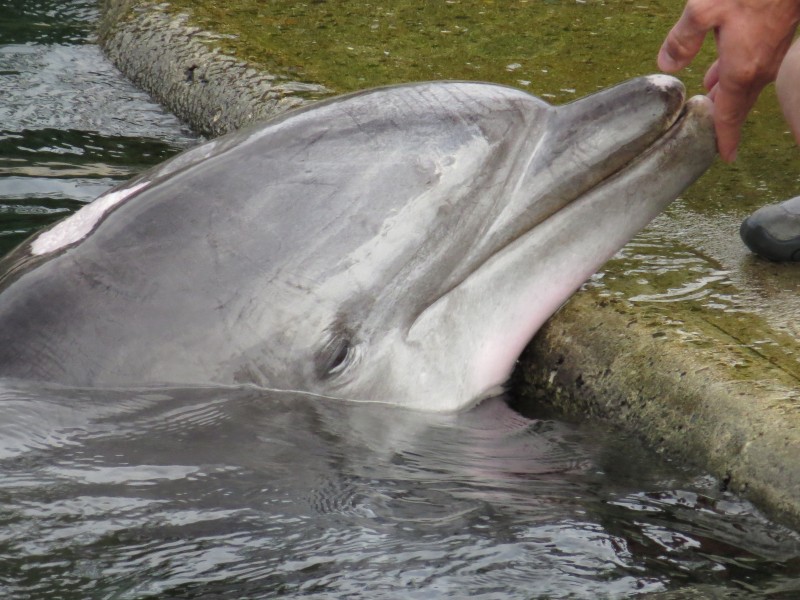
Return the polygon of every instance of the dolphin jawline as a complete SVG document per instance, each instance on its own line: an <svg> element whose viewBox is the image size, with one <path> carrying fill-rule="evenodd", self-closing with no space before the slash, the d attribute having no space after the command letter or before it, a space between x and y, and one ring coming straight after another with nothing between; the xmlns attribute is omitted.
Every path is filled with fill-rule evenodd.
<svg viewBox="0 0 800 600"><path fill-rule="evenodd" d="M689 118L690 108L690 103L694 104L698 103L706 104L705 96L698 96L687 101L668 123L666 127L661 134L643 153L597 182L584 192L586 195L602 188L606 183L621 175L627 170L636 168L637 163L646 161L648 156L659 151L680 133L680 129L685 119ZM535 235L537 227L544 225L553 214L546 214L528 229L522 232L516 237L510 239L503 245L497 248L495 254L499 254L514 243L521 237L529 235ZM472 275L483 268L492 259L493 255L480 262L467 272L465 276L445 290L434 302L450 293ZM414 319L409 329L413 328L413 324L424 312L424 308ZM577 197L563 204L562 208L577 200Z"/></svg>
<svg viewBox="0 0 800 600"><path fill-rule="evenodd" d="M637 232L643 228L710 166L717 152L712 122L713 103L705 96L695 96L684 103L666 129L639 155L599 181L555 212L546 216L471 270L469 274L420 313L408 330L407 339L413 344L430 336L425 330L431 321L442 320L455 304L479 304L484 290L496 290L503 295L517 300L502 323L472 334L477 337L482 336L485 342L477 346L475 356L467 373L472 374L474 389L481 389L468 405L503 392L519 355L545 321ZM601 243L579 245L574 243L577 237L591 238L592 230L611 232ZM646 195L635 188L645 183L650 197L638 203L636 197ZM543 295L539 289L544 283L550 293ZM467 340L450 340L454 344L470 344ZM615 210L623 213L618 224ZM695 160L686 161L685 156L694 156ZM580 266L570 269L564 263Z"/></svg>

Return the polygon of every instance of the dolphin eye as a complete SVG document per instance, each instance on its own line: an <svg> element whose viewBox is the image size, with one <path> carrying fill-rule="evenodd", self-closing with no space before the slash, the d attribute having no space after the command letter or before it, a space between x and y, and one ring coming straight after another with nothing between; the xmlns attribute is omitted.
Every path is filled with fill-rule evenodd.
<svg viewBox="0 0 800 600"><path fill-rule="evenodd" d="M343 335L336 335L328 341L316 356L315 363L316 373L320 378L325 379L336 376L346 370L353 361L354 353L354 347L348 337Z"/></svg>

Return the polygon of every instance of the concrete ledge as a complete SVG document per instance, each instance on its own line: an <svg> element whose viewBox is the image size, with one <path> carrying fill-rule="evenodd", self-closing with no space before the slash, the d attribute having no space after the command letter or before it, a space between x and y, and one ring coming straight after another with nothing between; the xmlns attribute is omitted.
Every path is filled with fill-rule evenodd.
<svg viewBox="0 0 800 600"><path fill-rule="evenodd" d="M624 301L603 299L595 290L577 293L563 309L544 326L523 355L517 377L517 389L523 397L552 406L569 415L604 419L640 436L652 447L711 471L730 489L749 498L773 517L796 527L800 524L800 408L786 400L796 395L797 379L777 366L762 364L763 359L750 357L750 372L733 374L743 363L741 354L749 351L724 339L724 332L709 333L703 345L688 344L675 333L648 322L647 317ZM687 324L702 329L703 322ZM756 371L761 378L750 377Z"/></svg>
<svg viewBox="0 0 800 600"><path fill-rule="evenodd" d="M329 94L324 86L292 81L258 71L236 58L222 54L209 43L221 37L188 25L186 15L176 16L166 12L163 5L125 0L104 0L100 32L100 43L112 62L135 84L146 91L199 133L213 137L232 131L253 122L266 119Z"/></svg>
<svg viewBox="0 0 800 600"><path fill-rule="evenodd" d="M636 433L654 447L698 465L718 476L725 485L753 500L772 517L800 528L800 409L797 404L800 375L773 358L748 351L721 327L704 321L702 316L686 316L708 341L702 345L693 344L655 322L623 300L609 300L592 290L578 293L542 330L521 359L516 381L521 396L551 405L568 414L600 418ZM301 105L328 93L324 87L281 80L222 54L207 43L216 37L187 25L185 18L170 15L160 6L133 0L105 0L101 42L112 61L132 80L200 132L214 136Z"/></svg>

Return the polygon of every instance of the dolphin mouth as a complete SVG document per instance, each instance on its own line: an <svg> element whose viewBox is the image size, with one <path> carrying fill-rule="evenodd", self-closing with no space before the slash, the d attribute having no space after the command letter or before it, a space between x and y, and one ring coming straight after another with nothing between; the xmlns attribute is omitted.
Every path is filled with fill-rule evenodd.
<svg viewBox="0 0 800 600"><path fill-rule="evenodd" d="M555 109L556 116L553 128L567 128L567 135L556 134L559 143L554 151L542 157L542 161L554 160L560 162L563 155L574 162L572 193L563 194L562 201L558 203L556 212L628 168L659 147L661 141L678 129L692 112L692 108L698 101L694 99L687 100L685 88L681 81L671 76L660 74L637 78ZM578 122L579 127L568 127L573 122ZM534 221L533 226L546 219L542 218Z"/></svg>
<svg viewBox="0 0 800 600"><path fill-rule="evenodd" d="M520 237L534 234L556 215L587 197L599 194L608 186L613 187L626 178L632 179L628 186L646 185L646 171L651 168L663 177L674 171L681 177L680 173L687 170L692 171L691 180L682 187L681 191L702 174L716 155L716 143L712 123L713 103L707 96L699 95L686 99L684 86L679 80L667 75L653 75L644 78L646 85L663 91L663 113L654 119L651 127L645 128L638 136L623 144L616 151L616 157L610 157L604 165L600 160L597 169L606 172L593 179L588 178L570 194L551 207L546 213L534 214L527 227L498 247L494 254L500 253ZM698 163L703 168L693 169L691 163L695 154L702 158ZM483 263L472 268L473 273L481 269ZM657 163L658 167L647 167L652 163ZM577 102L590 100L591 96Z"/></svg>
<svg viewBox="0 0 800 600"><path fill-rule="evenodd" d="M552 221L558 219L563 221L565 212L580 212L580 205L598 196L608 196L618 191L632 192L641 187L641 204L649 204L655 207L652 216L637 229L630 232L628 239L634 235L670 203L708 168L716 155L716 140L712 124L713 102L705 95L696 95L682 102L677 110L667 115L661 128L648 133L649 141L646 146L639 148L638 154L562 203L555 211L534 222L519 237L529 237L550 226ZM655 188L658 181L670 182L663 190L647 191L644 188ZM500 254L520 238L515 238L498 248L495 254ZM485 262L473 268L473 273L483 269ZM648 182L648 176L652 174L652 181ZM638 206L630 206L633 211Z"/></svg>
<svg viewBox="0 0 800 600"><path fill-rule="evenodd" d="M635 169L638 164L646 161L648 157L666 149L670 141L681 135L684 129L696 126L698 118L702 118L712 110L711 101L705 96L697 95L685 101L658 136L653 139L647 147L643 148L639 154L599 181L565 204L567 205L578 200L583 196L603 187L609 181ZM535 224L532 229L544 222L544 220ZM681 156L676 156L674 160L680 160Z"/></svg>
<svg viewBox="0 0 800 600"><path fill-rule="evenodd" d="M712 125L713 103L706 95L696 95L685 101L670 125L637 157L626 164L619 170L597 184L595 188L601 187L610 179L617 177L622 173L636 169L639 164L647 162L652 155L660 153L665 160L665 166L678 164L691 159L694 154L692 146L696 144L697 153L711 160L704 162L703 172L716 155L716 140ZM709 141L713 147L709 150Z"/></svg>

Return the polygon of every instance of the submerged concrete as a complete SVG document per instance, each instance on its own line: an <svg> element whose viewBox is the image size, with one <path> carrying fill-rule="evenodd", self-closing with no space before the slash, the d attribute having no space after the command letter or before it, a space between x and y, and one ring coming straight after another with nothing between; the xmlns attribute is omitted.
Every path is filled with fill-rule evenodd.
<svg viewBox="0 0 800 600"><path fill-rule="evenodd" d="M715 474L725 486L753 500L771 516L800 528L800 413L797 402L800 374L796 356L779 348L755 351L739 339L738 327L760 330L760 319L721 322L694 310L683 310L668 323L659 315L595 287L578 293L541 331L522 358L516 381L520 396L553 405L568 414L604 419L641 436L655 448L698 465ZM101 40L108 55L128 77L201 132L213 136L290 109L328 93L323 87L278 79L219 52L213 45L216 36L188 26L185 18L169 14L161 6L126 0L106 0Z"/></svg>

